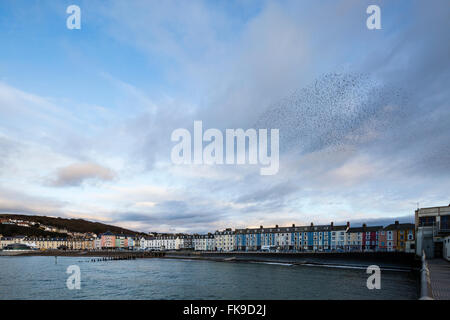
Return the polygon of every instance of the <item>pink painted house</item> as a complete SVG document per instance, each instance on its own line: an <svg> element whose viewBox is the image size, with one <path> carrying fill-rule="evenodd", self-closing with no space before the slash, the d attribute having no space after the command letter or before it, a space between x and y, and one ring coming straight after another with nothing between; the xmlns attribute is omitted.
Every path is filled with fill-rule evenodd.
<svg viewBox="0 0 450 320"><path fill-rule="evenodd" d="M108 232L105 233L101 235L101 248L115 248L116 244L116 235L108 231Z"/></svg>

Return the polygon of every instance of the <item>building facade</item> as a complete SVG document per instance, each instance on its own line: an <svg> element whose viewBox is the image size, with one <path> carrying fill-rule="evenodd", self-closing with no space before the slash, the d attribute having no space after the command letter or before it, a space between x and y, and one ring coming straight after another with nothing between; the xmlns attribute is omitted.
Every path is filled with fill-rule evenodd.
<svg viewBox="0 0 450 320"><path fill-rule="evenodd" d="M235 250L236 242L235 236L235 232L232 231L232 229L226 229L222 231L216 231L214 234L214 241L215 251L220 251L227 252Z"/></svg>
<svg viewBox="0 0 450 320"><path fill-rule="evenodd" d="M422 208L415 210L415 218L416 254L421 256L423 251L428 258L443 257L444 249L444 239L450 235L450 205L446 206Z"/></svg>
<svg viewBox="0 0 450 320"><path fill-rule="evenodd" d="M193 240L194 251L214 251L215 247L215 239L213 234L210 233L206 235L194 235Z"/></svg>

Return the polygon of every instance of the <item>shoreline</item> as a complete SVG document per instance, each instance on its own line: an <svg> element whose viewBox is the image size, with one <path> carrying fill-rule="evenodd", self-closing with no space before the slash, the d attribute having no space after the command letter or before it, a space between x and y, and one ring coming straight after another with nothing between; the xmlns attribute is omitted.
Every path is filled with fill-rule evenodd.
<svg viewBox="0 0 450 320"><path fill-rule="evenodd" d="M334 268L341 268L364 269L371 265L378 265L381 270L398 271L417 271L421 268L416 264L415 260L410 261L413 263L406 262L402 263L386 261L372 261L364 259L357 259L353 258L349 259L336 259L320 257L302 257L300 253L294 258L285 257L282 253L278 256L274 257L265 257L261 255L255 258L255 254L251 254L239 256L239 254L227 253L227 256L231 254L231 257L221 256L217 256L217 254L212 254L207 256L203 255L192 255L180 253L175 253L169 252L162 258L167 259L202 260L207 261L238 263L256 263L280 265L293 266L325 267Z"/></svg>
<svg viewBox="0 0 450 320"><path fill-rule="evenodd" d="M207 261L216 262L239 263L243 263L266 264L271 265L294 266L321 267L333 268L352 269L358 269L365 270L370 265L364 264L326 263L314 262L275 262L271 260L267 260L259 259L261 260L249 259L242 260L236 259L231 260L227 259L223 259L205 258L200 257L178 256L179 257L171 256L166 256L162 259L168 259L190 261ZM408 267L384 266L380 266L380 269L384 271L389 271L410 272L419 270L420 269Z"/></svg>

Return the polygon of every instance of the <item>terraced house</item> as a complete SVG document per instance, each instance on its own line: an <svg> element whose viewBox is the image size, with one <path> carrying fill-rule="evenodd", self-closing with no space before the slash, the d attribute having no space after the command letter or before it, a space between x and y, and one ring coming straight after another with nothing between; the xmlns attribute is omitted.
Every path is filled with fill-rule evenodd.
<svg viewBox="0 0 450 320"><path fill-rule="evenodd" d="M238 251L265 251L269 250L288 251L328 252L333 251L388 251L415 252L416 244L416 225L409 223L402 223L396 222L385 227L363 225L359 227L350 227L350 221L343 225L336 225L332 222L326 225L319 225L297 226L293 224L287 227L279 227L281 226L238 229L234 231L230 228L205 235L171 234L153 235L137 238L131 235L119 234L108 232L101 234L99 238L70 238L65 239L16 237L0 238L0 248L10 244L19 243L27 244L35 248L48 249L54 249L63 248L73 250L111 249L173 250L219 251L223 252ZM442 234L450 233L450 228L447 222L450 215L450 207L436 207L429 210L423 210L423 217L419 214L416 220L420 222L418 227L422 234L429 229L431 235L437 233L433 240L442 238ZM422 248L428 245L425 238L422 242L418 242Z"/></svg>
<svg viewBox="0 0 450 320"><path fill-rule="evenodd" d="M193 237L192 235L188 235L182 234L184 235L178 235L175 240L175 250L180 250L187 249L187 250L195 248L193 246Z"/></svg>
<svg viewBox="0 0 450 320"><path fill-rule="evenodd" d="M277 246L278 248L287 250L293 247L293 243L291 235L292 230L289 228L281 228L277 225L273 228L265 228L261 225L260 228L235 229L235 239L236 245L235 249L241 251L251 251L260 250L261 248L268 247Z"/></svg>
<svg viewBox="0 0 450 320"><path fill-rule="evenodd" d="M362 228L358 227L352 227L347 230L347 238L345 248L346 251L361 251L362 249L362 237L363 231L362 233Z"/></svg>
<svg viewBox="0 0 450 320"><path fill-rule="evenodd" d="M261 234L260 229L251 228L253 229L245 228L247 229L235 229L234 236L236 245L234 250L245 251L257 250L261 249Z"/></svg>
<svg viewBox="0 0 450 320"><path fill-rule="evenodd" d="M109 231L100 235L100 243L98 243L98 240L93 240L92 247L97 248L100 244L100 248L105 249L112 249L119 248L123 249L132 250L139 248L140 242L136 240L134 236L130 235L120 234L115 234Z"/></svg>
<svg viewBox="0 0 450 320"><path fill-rule="evenodd" d="M277 225L272 228L265 228L261 225L260 228L253 228L239 229L235 230L235 239L236 245L235 249L241 251L251 251L260 250L266 248L275 247L279 250L314 251L326 251L339 248L344 249L345 245L345 233L349 226L333 226L335 224L315 226L312 222L310 226L297 226L294 224L290 227L280 227Z"/></svg>
<svg viewBox="0 0 450 320"><path fill-rule="evenodd" d="M383 226L366 226L364 223L362 229L363 234L362 245L362 251L376 251L378 247L378 238L381 230L382 231L383 230Z"/></svg>
<svg viewBox="0 0 450 320"><path fill-rule="evenodd" d="M214 235L210 233L206 235L194 235L193 238L193 242L194 250L199 251L214 251L215 247L215 244Z"/></svg>
<svg viewBox="0 0 450 320"><path fill-rule="evenodd" d="M383 226L368 226L364 223L361 227L356 227L348 228L346 232L345 238L345 242L344 246L346 251L378 251L378 246L380 233L383 229Z"/></svg>
<svg viewBox="0 0 450 320"><path fill-rule="evenodd" d="M400 224L397 220L395 223L391 224L384 228L386 234L387 240L387 251L413 252L415 252L415 225L410 223L404 223Z"/></svg>
<svg viewBox="0 0 450 320"><path fill-rule="evenodd" d="M345 250L345 242L346 244L345 237L346 233L350 226L350 224L348 221L346 225L340 226L334 226L333 221L331 224L331 250L336 251L336 250L341 251Z"/></svg>
<svg viewBox="0 0 450 320"><path fill-rule="evenodd" d="M147 237L141 237L139 240L139 246L141 250L145 250L150 249L150 250L154 250L156 249L152 247L153 241L150 241L154 238L153 237L149 237L145 236Z"/></svg>
<svg viewBox="0 0 450 320"><path fill-rule="evenodd" d="M29 237L17 236L19 237L0 238L0 249L7 245L16 243L25 244L33 248L44 250L69 249L67 250L89 250L93 249L93 239L79 238L80 239L68 238L45 238Z"/></svg>
<svg viewBox="0 0 450 320"><path fill-rule="evenodd" d="M108 232L101 234L101 248L104 249L108 249L115 248L116 246L116 235L108 231Z"/></svg>
<svg viewBox="0 0 450 320"><path fill-rule="evenodd" d="M0 240L0 249L2 249L8 245L18 243L23 243L25 237L1 237Z"/></svg>
<svg viewBox="0 0 450 320"><path fill-rule="evenodd" d="M94 245L94 239L81 239L83 238L77 239L73 238L69 238L66 242L66 248L70 250L92 250Z"/></svg>
<svg viewBox="0 0 450 320"><path fill-rule="evenodd" d="M161 249L159 250L175 250L176 248L176 236L161 236L163 237L158 237L153 240L156 241L156 246L154 246Z"/></svg>
<svg viewBox="0 0 450 320"><path fill-rule="evenodd" d="M235 232L233 232L231 228L229 228L222 231L217 231L214 233L215 243L215 250L218 251L231 251L235 250L235 245L238 246L235 242Z"/></svg>
<svg viewBox="0 0 450 320"><path fill-rule="evenodd" d="M326 251L330 250L331 244L331 234L330 236L331 229L331 225L325 225L315 226L312 222L308 234L308 240L309 238L308 246L308 250L317 251Z"/></svg>
<svg viewBox="0 0 450 320"><path fill-rule="evenodd" d="M379 242L379 236L383 229L383 226L368 226L364 224L360 227L352 227L347 229L346 236L346 241L345 245L346 251L377 251Z"/></svg>

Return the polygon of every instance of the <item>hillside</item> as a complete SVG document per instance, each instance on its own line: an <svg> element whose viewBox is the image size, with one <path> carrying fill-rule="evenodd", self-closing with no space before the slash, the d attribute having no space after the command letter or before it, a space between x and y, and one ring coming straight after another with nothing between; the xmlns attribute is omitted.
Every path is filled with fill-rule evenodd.
<svg viewBox="0 0 450 320"><path fill-rule="evenodd" d="M67 238L67 234L62 233L52 232L45 231L35 227L26 227L14 225L8 225L0 224L0 233L3 237L24 236L42 237L61 238Z"/></svg>
<svg viewBox="0 0 450 320"><path fill-rule="evenodd" d="M56 218L44 216L19 215L9 214L0 214L0 219L14 219L28 221L32 222L36 222L43 225L55 227L59 229L65 229L70 232L88 233L89 232L99 234L110 231L114 233L132 235L140 235L144 233L134 231L111 225L104 224L99 222L93 222L81 219L76 219ZM9 230L13 232L17 232L24 231L21 229L36 229L36 231L43 231L36 228L31 228L23 227L19 230L17 229ZM41 234L36 234L37 236Z"/></svg>

